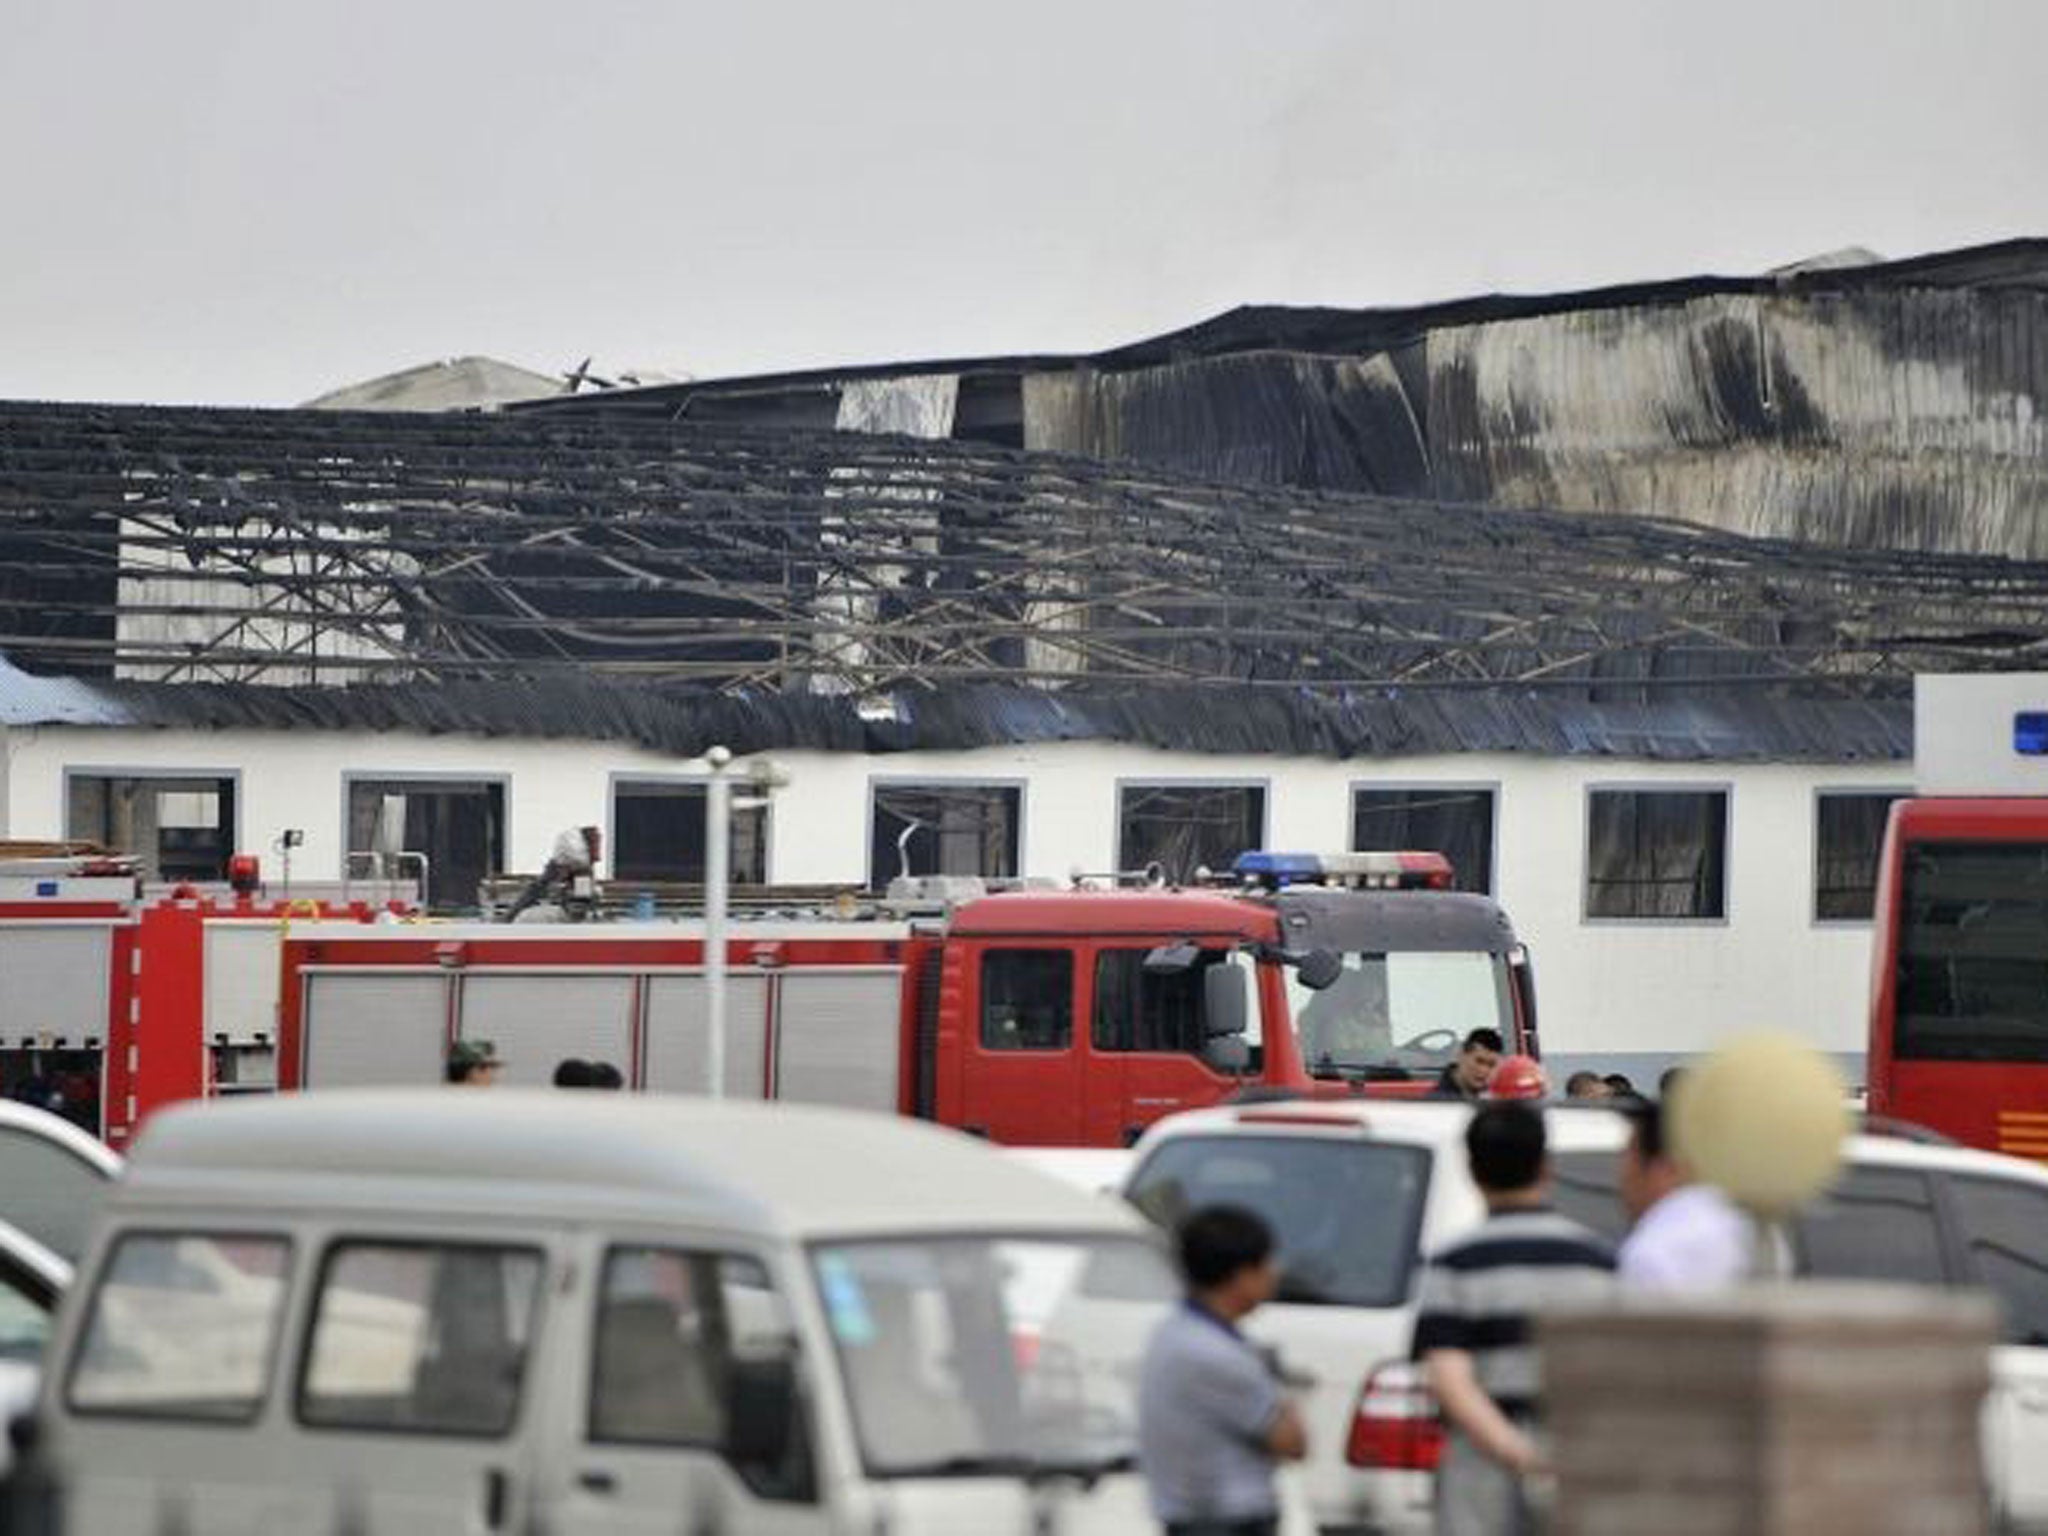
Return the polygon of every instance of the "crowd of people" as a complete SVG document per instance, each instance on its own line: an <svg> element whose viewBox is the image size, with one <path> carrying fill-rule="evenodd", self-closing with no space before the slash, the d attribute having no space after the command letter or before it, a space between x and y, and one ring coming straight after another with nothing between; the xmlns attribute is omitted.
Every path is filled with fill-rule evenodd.
<svg viewBox="0 0 2048 1536"><path fill-rule="evenodd" d="M1577 1084L1576 1098L1612 1100L1631 1125L1618 1170L1618 1192L1632 1224L1619 1248L1553 1209L1546 1125L1525 1080L1500 1081L1510 1064L1492 1031L1475 1031L1438 1086L1438 1095L1479 1101L1464 1134L1465 1159L1488 1212L1483 1224L1428 1256L1420 1281L1411 1351L1445 1419L1445 1444L1438 1470L1436 1524L1440 1536L1521 1536L1534 1528L1528 1489L1545 1465L1541 1426L1542 1395L1532 1317L1545 1306L1594 1303L1624 1291L1673 1295L1732 1286L1753 1271L1752 1224L1720 1191L1695 1179L1667 1139L1663 1101L1639 1096L1625 1078ZM1156 1515L1170 1536L1269 1536L1278 1529L1276 1463L1307 1454L1302 1426L1270 1368L1238 1330L1238 1323L1275 1294L1280 1277L1271 1232L1256 1213L1227 1205L1194 1211L1178 1230L1179 1258L1187 1283L1187 1305L1157 1329L1145 1359L1140 1400L1140 1459Z"/></svg>

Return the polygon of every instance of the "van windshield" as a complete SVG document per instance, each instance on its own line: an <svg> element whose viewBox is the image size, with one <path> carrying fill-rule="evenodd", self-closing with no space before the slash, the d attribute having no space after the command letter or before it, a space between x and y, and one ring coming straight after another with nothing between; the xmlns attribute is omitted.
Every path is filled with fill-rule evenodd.
<svg viewBox="0 0 2048 1536"><path fill-rule="evenodd" d="M1169 1230L1192 1211L1214 1204L1242 1205L1262 1217L1273 1228L1281 1271L1278 1301L1304 1304L1383 1308L1404 1304L1417 1248L1430 1168L1429 1154L1420 1147L1301 1135L1250 1136L1228 1134L1179 1136L1164 1141L1134 1173L1126 1193L1143 1213Z"/></svg>
<svg viewBox="0 0 2048 1536"><path fill-rule="evenodd" d="M1318 991L1302 986L1296 968L1285 967L1291 1016L1305 1069L1315 1076L1420 1075L1441 1071L1469 1030L1485 1026L1513 1039L1513 1007L1507 960L1496 953L1454 950L1343 954L1343 970L1333 985Z"/></svg>
<svg viewBox="0 0 2048 1536"><path fill-rule="evenodd" d="M865 1465L874 1477L1029 1475L1065 1469L1088 1472L1120 1468L1135 1454L1135 1396L1140 1354L1153 1325L1177 1297L1176 1281L1162 1252L1141 1238L968 1236L827 1244L812 1250L812 1269L847 1386Z"/></svg>

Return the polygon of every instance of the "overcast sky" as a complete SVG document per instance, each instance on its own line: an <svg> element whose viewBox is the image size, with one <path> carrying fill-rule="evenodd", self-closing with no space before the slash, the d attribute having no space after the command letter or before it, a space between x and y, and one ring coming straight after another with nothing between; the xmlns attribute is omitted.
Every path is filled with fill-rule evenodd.
<svg viewBox="0 0 2048 1536"><path fill-rule="evenodd" d="M1854 243L1894 256L2048 230L2048 7L2031 0L1671 0L1415 0L1019 0L606 3L602 0L0 1L0 397L282 403L436 357L482 352L537 368L649 366L704 376L903 357L1097 348L1191 322L1242 301L1369 305L1762 267Z"/></svg>

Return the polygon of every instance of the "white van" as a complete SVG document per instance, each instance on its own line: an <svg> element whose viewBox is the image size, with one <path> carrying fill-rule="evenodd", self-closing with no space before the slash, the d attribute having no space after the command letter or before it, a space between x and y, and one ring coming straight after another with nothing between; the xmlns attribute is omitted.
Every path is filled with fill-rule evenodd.
<svg viewBox="0 0 2048 1536"><path fill-rule="evenodd" d="M63 1490L64 1530L79 1535L314 1532L795 1533L1128 1532L1149 1526L1132 1456L1135 1367L1150 1326L1178 1292L1161 1244L1136 1216L950 1131L896 1118L821 1109L611 1095L449 1089L330 1093L174 1108L152 1120L105 1208L79 1284L63 1307L39 1408L38 1459Z"/></svg>

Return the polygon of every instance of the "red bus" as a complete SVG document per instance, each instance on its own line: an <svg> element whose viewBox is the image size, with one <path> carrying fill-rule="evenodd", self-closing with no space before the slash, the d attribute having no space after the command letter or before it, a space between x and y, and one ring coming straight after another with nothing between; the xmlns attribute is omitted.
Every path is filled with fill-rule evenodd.
<svg viewBox="0 0 2048 1536"><path fill-rule="evenodd" d="M1966 1144L2048 1162L2048 797L1942 797L1903 800L1893 805L1880 859L1874 916L1868 1079L1871 1112L1923 1124Z"/></svg>

